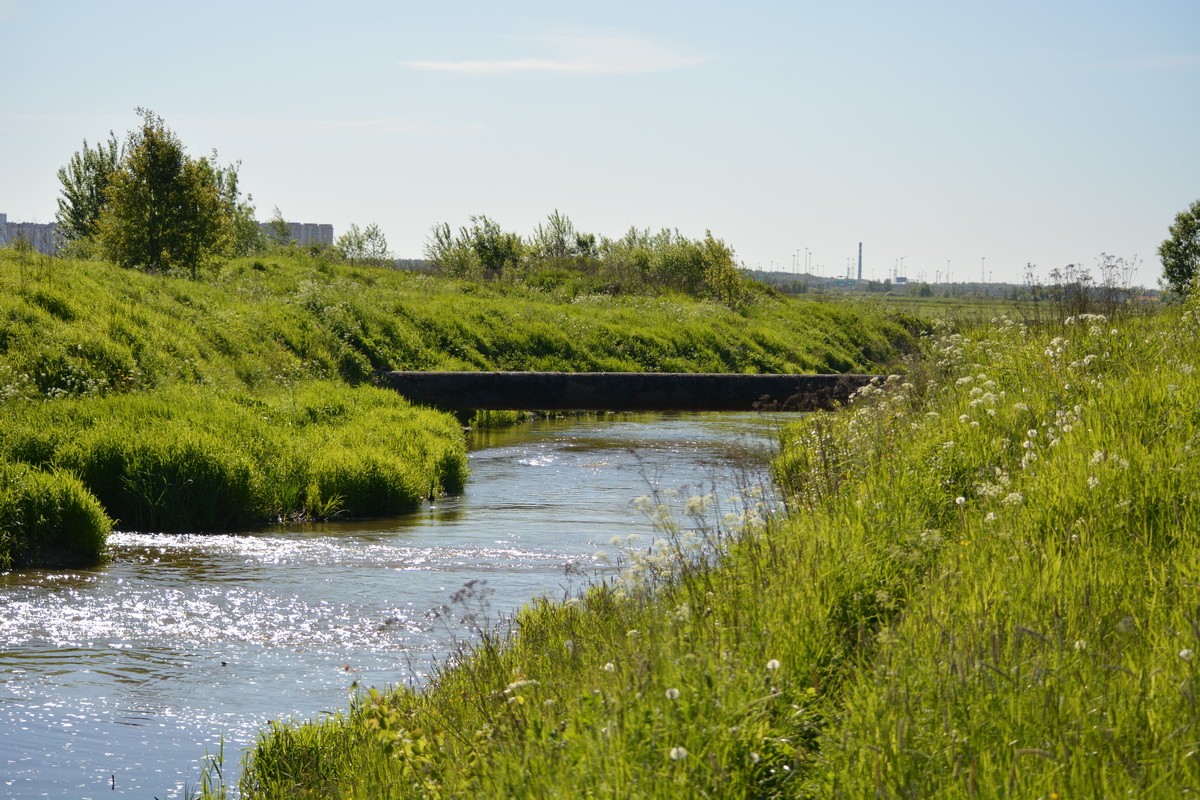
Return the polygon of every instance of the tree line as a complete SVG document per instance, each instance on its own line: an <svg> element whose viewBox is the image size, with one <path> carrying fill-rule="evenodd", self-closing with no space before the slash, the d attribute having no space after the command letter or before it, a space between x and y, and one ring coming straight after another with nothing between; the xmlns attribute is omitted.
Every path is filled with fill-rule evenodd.
<svg viewBox="0 0 1200 800"><path fill-rule="evenodd" d="M620 292L673 291L737 306L749 298L750 285L737 265L733 249L707 231L703 239L690 239L673 230L630 229L624 236L615 239L577 230L569 217L556 210L527 237L506 230L486 215L471 216L468 223L454 232L447 222L432 226L423 254L438 272L455 277L484 280L512 279L547 288L569 284L591 291Z"/></svg>

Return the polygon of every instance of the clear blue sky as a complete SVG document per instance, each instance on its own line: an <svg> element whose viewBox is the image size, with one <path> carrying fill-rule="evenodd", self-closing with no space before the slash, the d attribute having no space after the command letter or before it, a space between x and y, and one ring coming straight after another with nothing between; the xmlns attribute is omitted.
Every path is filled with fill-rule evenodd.
<svg viewBox="0 0 1200 800"><path fill-rule="evenodd" d="M1175 214L1200 197L1200 6L1197 0L942 2L453 2L226 2L0 0L0 208L13 221L52 221L58 192L56 172L82 144L135 127L137 105L159 113L195 156L217 149L222 161L240 161L242 182L265 221L276 205L290 221L380 224L398 257L419 257L431 225L484 214L525 235L556 208L571 216L578 228L616 237L632 226L723 237L746 265L790 269L808 250L814 270L842 273L862 240L866 275L883 279L902 258L910 280L951 269L954 280L1019 280L1028 261L1042 274L1072 262L1092 267L1101 252L1142 260L1138 281L1153 286L1161 270L1155 252Z"/></svg>

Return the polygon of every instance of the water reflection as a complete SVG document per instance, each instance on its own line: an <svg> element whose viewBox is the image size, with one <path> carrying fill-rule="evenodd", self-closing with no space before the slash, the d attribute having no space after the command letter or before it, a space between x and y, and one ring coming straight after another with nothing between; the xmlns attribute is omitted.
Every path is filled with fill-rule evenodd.
<svg viewBox="0 0 1200 800"><path fill-rule="evenodd" d="M346 706L352 682L381 686L423 681L433 663L470 631L456 627L456 617L431 618L462 585L479 580L488 616L507 614L538 594L563 596L613 568L603 556L613 536L654 531L630 506L634 498L662 488L702 494L716 483L720 495L759 477L779 419L757 415L636 416L545 422L473 436L470 483L463 497L445 498L401 519L329 523L232 535L114 534L107 564L96 570L34 571L0 576L0 795L23 797L180 797L186 783L196 784L201 756L225 743L229 768L269 719L309 718Z"/></svg>

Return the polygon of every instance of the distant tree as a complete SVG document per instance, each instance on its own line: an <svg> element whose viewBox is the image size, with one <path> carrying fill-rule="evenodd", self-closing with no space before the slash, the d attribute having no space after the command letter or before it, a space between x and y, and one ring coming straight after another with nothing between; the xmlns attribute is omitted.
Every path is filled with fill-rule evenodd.
<svg viewBox="0 0 1200 800"><path fill-rule="evenodd" d="M371 223L363 232L363 244L366 260L376 262L384 262L390 259L391 255L385 235L376 223Z"/></svg>
<svg viewBox="0 0 1200 800"><path fill-rule="evenodd" d="M1178 213L1169 229L1170 236L1160 244L1158 251L1163 267L1163 275L1166 282L1172 290L1180 294L1187 294L1200 266L1200 200L1196 200L1187 209Z"/></svg>
<svg viewBox="0 0 1200 800"><path fill-rule="evenodd" d="M364 262L384 262L390 259L391 254L384 234L377 224L372 223L364 229L360 229L357 224L352 224L348 230L336 240L335 247L342 257L349 261Z"/></svg>
<svg viewBox="0 0 1200 800"><path fill-rule="evenodd" d="M62 236L67 244L89 240L97 233L100 215L105 202L105 193L113 174L117 171L121 156L120 145L115 135L111 133L108 141L99 143L92 149L84 139L82 150L74 154L66 166L59 169L57 175L62 185L56 217Z"/></svg>
<svg viewBox="0 0 1200 800"><path fill-rule="evenodd" d="M463 227L460 231L460 238L474 253L485 277L499 277L507 268L519 265L526 250L521 237L515 233L503 231L499 224L485 215L469 216L470 227Z"/></svg>
<svg viewBox="0 0 1200 800"><path fill-rule="evenodd" d="M143 125L128 135L119 167L111 176L97 225L97 236L104 253L119 265L153 271L187 270L194 279L200 266L216 255L236 255L251 251L260 241L253 219L253 206L241 200L236 165L223 168L217 165L215 151L211 158L191 159L176 135L167 128L161 117L148 110L138 108Z"/></svg>
<svg viewBox="0 0 1200 800"><path fill-rule="evenodd" d="M271 237L277 244L285 246L291 243L291 239L292 235L290 225L285 219L278 206L275 206L272 217L267 223Z"/></svg>
<svg viewBox="0 0 1200 800"><path fill-rule="evenodd" d="M538 224L530 243L530 249L536 258L551 259L564 259L578 254L580 244L578 235L570 218L556 210L548 218L545 226Z"/></svg>
<svg viewBox="0 0 1200 800"><path fill-rule="evenodd" d="M500 276L506 269L521 264L527 249L521 237L515 233L503 231L499 224L484 215L469 217L470 225L461 227L457 235L452 235L449 223L434 224L424 249L426 257L440 273L458 277L491 278Z"/></svg>
<svg viewBox="0 0 1200 800"><path fill-rule="evenodd" d="M218 250L226 255L233 256L245 255L263 251L266 247L265 238L255 219L255 210L252 204L252 197L247 195L245 201L241 200L238 170L241 166L239 162L222 169L216 167L215 174L219 198L222 208L222 235ZM214 149L210 164L217 164L218 155Z"/></svg>

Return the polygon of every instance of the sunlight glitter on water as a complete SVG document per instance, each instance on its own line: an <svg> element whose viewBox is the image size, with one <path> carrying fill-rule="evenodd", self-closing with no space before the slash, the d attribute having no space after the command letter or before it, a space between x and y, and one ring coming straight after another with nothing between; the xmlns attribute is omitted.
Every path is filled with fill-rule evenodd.
<svg viewBox="0 0 1200 800"><path fill-rule="evenodd" d="M0 576L0 797L180 797L198 782L201 758L225 743L228 772L268 720L307 719L348 707L351 685L381 686L423 682L437 660L472 633L456 613L439 613L458 589L475 580L468 608L494 620L540 594L563 597L614 568L596 555L615 537L654 530L632 507L633 499L657 488L687 487L682 496L714 483L714 470L753 462L760 471L774 428L761 417L662 417L636 421L576 420L490 434L471 455L472 476L464 497L446 498L403 518L225 535L113 534L108 563L94 570L33 571ZM717 476L730 488L747 477Z"/></svg>

